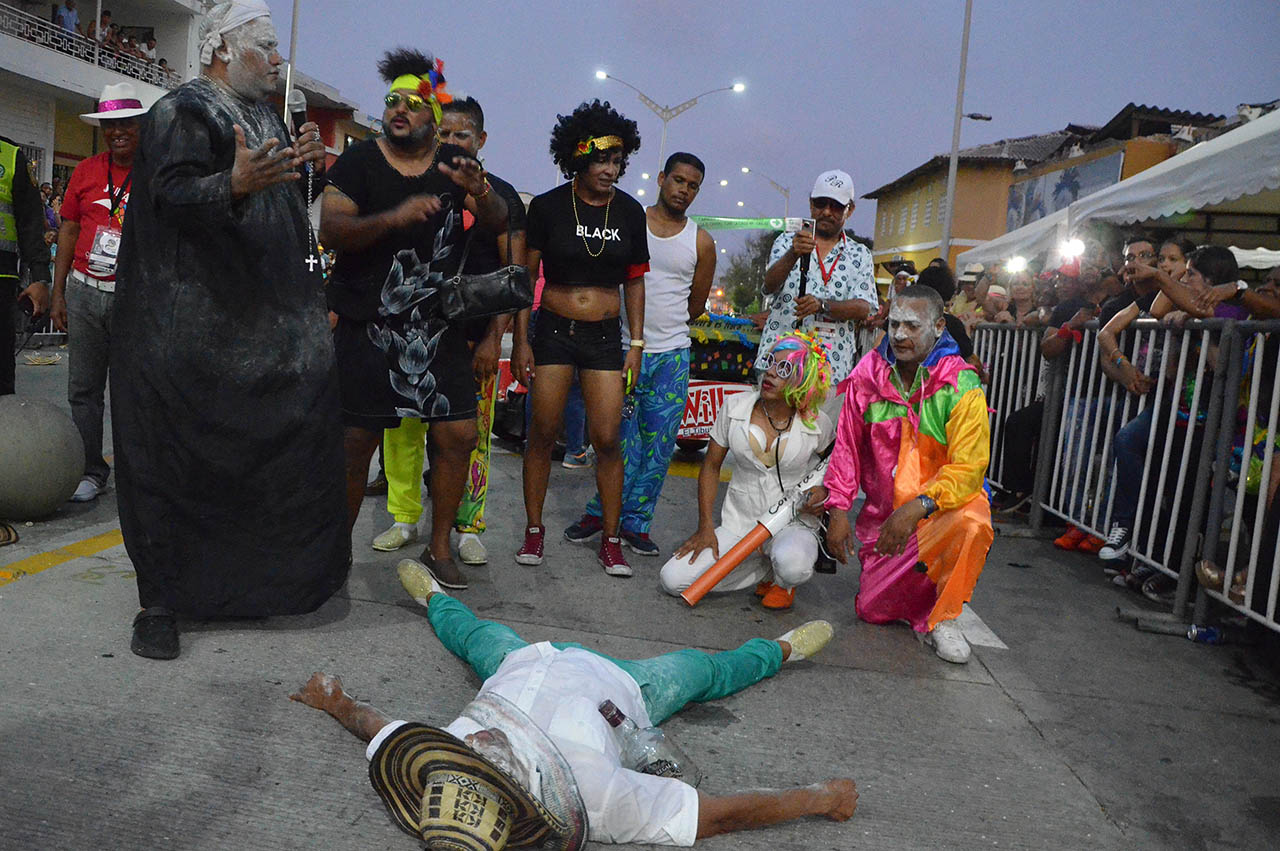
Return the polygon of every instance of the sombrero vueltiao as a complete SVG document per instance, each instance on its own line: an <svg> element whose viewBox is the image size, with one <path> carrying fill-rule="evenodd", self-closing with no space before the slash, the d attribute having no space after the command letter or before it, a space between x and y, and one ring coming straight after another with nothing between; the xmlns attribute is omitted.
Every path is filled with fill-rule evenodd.
<svg viewBox="0 0 1280 851"><path fill-rule="evenodd" d="M505 732L516 755L530 764L533 790L444 730L413 722L397 728L382 742L370 762L370 781L398 825L416 838L428 842L428 847L464 851L491 851L505 847L539 846L556 851L576 851L585 843L588 828L586 810L568 764L548 736L512 703L492 693L479 694L460 714L483 727Z"/></svg>

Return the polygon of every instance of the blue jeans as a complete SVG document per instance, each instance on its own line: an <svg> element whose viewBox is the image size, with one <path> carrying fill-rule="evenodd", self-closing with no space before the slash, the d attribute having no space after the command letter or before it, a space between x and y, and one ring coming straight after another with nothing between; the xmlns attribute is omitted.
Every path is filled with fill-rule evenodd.
<svg viewBox="0 0 1280 851"><path fill-rule="evenodd" d="M1137 507L1141 488L1143 467L1152 429L1153 408L1149 407L1118 430L1114 442L1116 481L1112 525L1132 530L1136 519Z"/></svg>
<svg viewBox="0 0 1280 851"><path fill-rule="evenodd" d="M585 650L612 662L633 678L640 687L647 711L654 725L660 724L690 702L703 702L726 697L777 673L782 661L782 647L775 641L756 638L733 650L710 654L696 649L683 649L644 660L619 660L573 642L554 642L553 646L560 649L572 647ZM529 644L507 625L477 618L462 602L443 594L435 594L429 599L428 618L440 641L448 650L471 666L482 681L494 674L507 654Z"/></svg>
<svg viewBox="0 0 1280 851"><path fill-rule="evenodd" d="M105 410L104 395L107 388L114 293L106 292L69 278L66 287L69 361L68 376L68 396L73 420L81 436L85 453L84 475L101 487L106 484L111 469L103 455L104 417Z"/></svg>

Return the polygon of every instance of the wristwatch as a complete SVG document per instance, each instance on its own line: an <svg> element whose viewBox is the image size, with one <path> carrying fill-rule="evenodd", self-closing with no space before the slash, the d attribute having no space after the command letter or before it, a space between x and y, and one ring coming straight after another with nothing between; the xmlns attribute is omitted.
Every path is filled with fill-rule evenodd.
<svg viewBox="0 0 1280 851"><path fill-rule="evenodd" d="M826 299L819 299L820 308L821 312L829 315L828 305Z"/></svg>
<svg viewBox="0 0 1280 851"><path fill-rule="evenodd" d="M1238 280L1236 283L1236 290L1237 296L1242 293L1249 289L1248 283L1243 280Z"/></svg>
<svg viewBox="0 0 1280 851"><path fill-rule="evenodd" d="M924 509L926 518L930 516L938 510L938 505L936 501L930 497L923 494L917 497Z"/></svg>

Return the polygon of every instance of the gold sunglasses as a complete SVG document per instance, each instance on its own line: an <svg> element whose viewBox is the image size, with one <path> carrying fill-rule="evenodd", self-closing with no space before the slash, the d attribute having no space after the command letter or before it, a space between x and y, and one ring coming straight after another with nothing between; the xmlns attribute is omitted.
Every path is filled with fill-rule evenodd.
<svg viewBox="0 0 1280 851"><path fill-rule="evenodd" d="M426 100L419 96L412 94L390 93L385 97L384 102L387 108L397 108L403 100L407 109L411 112L416 113L426 108L427 104Z"/></svg>

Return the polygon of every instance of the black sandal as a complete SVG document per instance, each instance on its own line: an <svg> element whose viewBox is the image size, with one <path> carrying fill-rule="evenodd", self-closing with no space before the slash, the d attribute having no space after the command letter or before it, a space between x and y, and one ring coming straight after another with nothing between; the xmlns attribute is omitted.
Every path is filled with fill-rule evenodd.
<svg viewBox="0 0 1280 851"><path fill-rule="evenodd" d="M20 540L19 536L15 528L11 525L4 522L0 522L0 546L3 546L16 543Z"/></svg>
<svg viewBox="0 0 1280 851"><path fill-rule="evenodd" d="M147 658L169 660L177 658L180 652L178 631L174 613L164 607L150 607L142 610L134 617L131 649L134 654Z"/></svg>

